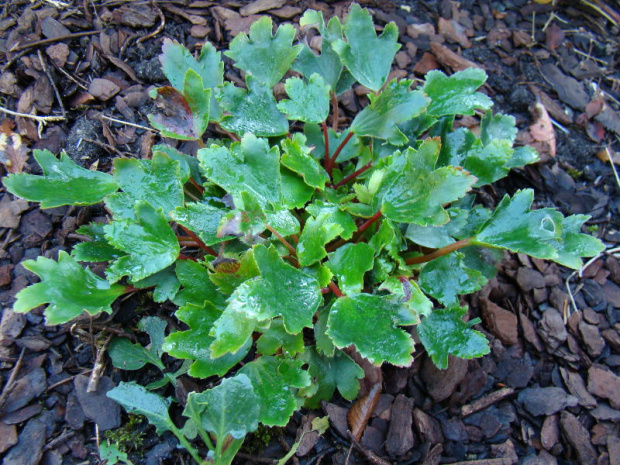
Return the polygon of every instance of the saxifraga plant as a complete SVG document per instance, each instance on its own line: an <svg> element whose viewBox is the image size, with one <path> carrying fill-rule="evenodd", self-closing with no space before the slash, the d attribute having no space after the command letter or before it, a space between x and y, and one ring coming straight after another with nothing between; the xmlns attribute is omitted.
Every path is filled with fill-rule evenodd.
<svg viewBox="0 0 620 465"><path fill-rule="evenodd" d="M75 245L71 253L59 252L58 261L42 257L22 263L42 280L18 293L14 311L26 312L45 303L47 324L65 323L85 311L93 315L110 311L114 301L126 292L150 288L155 302L169 301L178 306L175 315L187 329L166 334L166 323L151 317L139 327L152 338L148 349L120 338L110 349L115 365L133 370L150 363L165 371L162 354L190 361L188 374L197 378L222 377L215 388L189 394L183 413L188 420L182 430L172 422L168 410L172 400L153 392L185 371L169 374L148 388L125 382L108 393L129 411L144 414L159 432L171 431L198 463L230 464L247 433L262 425L284 426L299 407L315 408L338 390L345 399L355 399L363 371L348 354L353 349L373 364L410 365L414 348L413 329L436 366L446 369L449 354L467 359L488 354L488 340L467 321L458 296L479 290L496 271L497 251L507 250L553 261L574 269L604 248L600 241L580 232L587 215L564 216L554 209L530 210L534 192L524 189L502 199L493 211L478 205L472 189L493 183L513 169L538 160L531 147L513 147L517 131L513 117L491 113L492 100L476 90L487 80L483 70L469 69L448 76L438 71L429 72L423 85L412 90L412 80L386 80L397 49L397 27L390 22L377 37L371 15L354 3L343 23L336 17L325 23L322 13L308 10L299 22L302 28L315 28L323 39L320 56L303 43L293 45L296 30L289 24L281 25L273 35L272 20L266 16L253 23L249 35L239 34L224 53L245 76L246 89L224 80L222 55L207 41L197 59L178 43L165 39L160 62L171 86L158 88L153 94L163 111L149 119L165 138L197 141L201 147L195 158L167 145L155 145L151 159L116 158L112 174L83 169L62 154L58 160L50 151L34 151L44 175L13 174L3 181L10 192L46 208L103 202L111 217L107 224L90 224L77 230L93 240ZM357 82L370 90L369 103L345 129L339 126L337 96ZM482 113L479 134L465 128L453 129L455 116ZM106 262L105 276L98 276L79 263ZM288 98L277 102L272 88L288 75L284 85ZM199 435L210 451L205 460L191 442ZM229 138L202 140L209 125Z"/></svg>

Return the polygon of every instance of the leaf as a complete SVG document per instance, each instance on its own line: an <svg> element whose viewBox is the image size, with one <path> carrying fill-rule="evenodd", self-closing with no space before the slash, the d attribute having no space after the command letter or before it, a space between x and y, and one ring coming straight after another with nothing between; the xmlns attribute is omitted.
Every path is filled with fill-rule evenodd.
<svg viewBox="0 0 620 465"><path fill-rule="evenodd" d="M586 215L573 215L562 219L562 236L556 248L559 257L552 259L556 262L573 269L579 269L583 266L582 257L591 257L597 255L602 252L605 248L604 244L596 238L580 232L582 225L591 217Z"/></svg>
<svg viewBox="0 0 620 465"><path fill-rule="evenodd" d="M448 356L453 355L461 358L470 359L482 356L490 352L488 341L483 334L471 328L471 322L467 323L461 320L468 310L456 307L447 309L436 309L429 315L423 318L421 323L416 328L421 341L436 366L440 369L446 369L448 365Z"/></svg>
<svg viewBox="0 0 620 465"><path fill-rule="evenodd" d="M325 306L319 310L314 327L314 334L316 346L316 351L322 355L329 357L334 357L336 349L331 338L327 333L327 324L330 311L330 306Z"/></svg>
<svg viewBox="0 0 620 465"><path fill-rule="evenodd" d="M151 341L149 351L159 358L163 355L163 351L162 347L164 342L166 328L168 323L160 317L148 316L141 319L138 323L138 328L148 334Z"/></svg>
<svg viewBox="0 0 620 465"><path fill-rule="evenodd" d="M201 76L190 68L186 73L184 81L183 93L191 110L193 118L193 124L192 128L198 139L200 139L206 130L210 119L210 105L212 97L212 92L210 88L205 88Z"/></svg>
<svg viewBox="0 0 620 465"><path fill-rule="evenodd" d="M220 93L219 102L224 111L229 114L221 119L221 126L228 131L239 134L252 133L258 136L270 137L284 135L289 131L289 125L285 115L278 110L276 101L270 88L249 76L245 80L249 91L236 87L230 82L225 83Z"/></svg>
<svg viewBox="0 0 620 465"><path fill-rule="evenodd" d="M127 453L120 450L118 445L114 443L109 443L106 441L102 441L99 446L99 458L103 461L108 465L115 465L118 463L124 463L128 465L133 465L133 462L128 458Z"/></svg>
<svg viewBox="0 0 620 465"><path fill-rule="evenodd" d="M421 290L417 282L410 279L404 276L397 277L392 275L380 285L379 290L386 290L392 294L392 301L406 305L416 316L429 314L433 308L433 304Z"/></svg>
<svg viewBox="0 0 620 465"><path fill-rule="evenodd" d="M108 346L108 353L114 366L120 369L133 371L143 368L148 362L162 369L166 369L158 358L157 358L149 351L141 345L132 343L127 338L115 337Z"/></svg>
<svg viewBox="0 0 620 465"><path fill-rule="evenodd" d="M0 126L0 162L5 166L7 173L21 173L28 159L29 149L24 143L23 145L21 136L13 131L14 126L14 122L7 119Z"/></svg>
<svg viewBox="0 0 620 465"><path fill-rule="evenodd" d="M89 223L91 224L81 226L76 232L84 235L90 237L93 241L80 242L73 247L71 254L75 260L83 262L104 262L113 260L123 255L123 252L110 245L104 234L104 223Z"/></svg>
<svg viewBox="0 0 620 465"><path fill-rule="evenodd" d="M173 301L176 306L184 306L188 304L193 304L200 307L204 302L209 302L213 303L217 306L224 303L224 296L217 291L215 284L211 281L209 273L203 264L189 260L178 260L176 263L176 275L183 288L178 292Z"/></svg>
<svg viewBox="0 0 620 465"><path fill-rule="evenodd" d="M562 235L562 224L565 219L558 211L551 209L542 209L530 211L530 207L533 200L533 190L527 189L518 191L511 198L507 195L502 199L487 221L482 225L473 241L473 245L504 248L517 253L521 252L538 258L557 259Z"/></svg>
<svg viewBox="0 0 620 465"><path fill-rule="evenodd" d="M302 46L293 46L292 43L295 36L295 28L290 24L279 25L275 35L272 35L273 24L271 18L267 16L263 16L251 25L249 38L244 32L237 35L231 42L229 48L225 55L235 61L235 66L243 70L248 74L252 76L259 82L270 88L278 82L290 68Z"/></svg>
<svg viewBox="0 0 620 465"><path fill-rule="evenodd" d="M128 276L134 281L139 281L173 264L181 251L176 237L165 218L162 212L145 202L138 202L135 207L135 220L124 220L114 221L104 227L105 234L110 244L128 254L115 260L108 268L106 274L114 283L124 276Z"/></svg>
<svg viewBox="0 0 620 465"><path fill-rule="evenodd" d="M474 292L480 289L486 284L487 280L478 270L467 267L463 260L464 256L460 252L455 252L450 254L437 258L426 264L421 270L418 282L421 288L428 294L433 297L446 306L459 306L459 301L458 296Z"/></svg>
<svg viewBox="0 0 620 465"><path fill-rule="evenodd" d="M311 124L304 124L304 134L307 139L307 144L314 147L312 155L315 159L324 160L325 156L325 149L324 136L319 125ZM360 139L354 134L337 157L337 163L341 163L347 161L360 155L363 146ZM348 135L350 131L347 129L338 134L329 127L328 132L329 147L332 153L344 140Z"/></svg>
<svg viewBox="0 0 620 465"><path fill-rule="evenodd" d="M34 175L23 173L11 174L2 180L8 191L27 200L40 203L41 208L51 208L64 205L89 205L98 203L107 195L118 190L118 186L113 178L108 174L88 170L77 165L63 152L58 160L49 150L34 150L33 155L43 171L43 176Z"/></svg>
<svg viewBox="0 0 620 465"><path fill-rule="evenodd" d="M308 77L316 73L320 75L329 86L334 91L343 71L343 66L337 53L332 48L331 43L335 40L342 39L343 35L342 26L338 17L332 17L326 28L323 18L323 13L319 11L307 10L301 18L299 23L302 28L309 27L316 27L319 31L323 39L321 54L317 57L307 44L303 46L296 60L293 64L293 69Z"/></svg>
<svg viewBox="0 0 620 465"><path fill-rule="evenodd" d="M183 205L184 197L180 166L178 162L172 159L162 152L155 152L151 160L125 159L114 159L114 178L123 191L106 197L106 204L112 211L117 219L130 219L135 217L135 206L138 201L146 201L156 209L161 208L166 216L178 206Z"/></svg>
<svg viewBox="0 0 620 465"><path fill-rule="evenodd" d="M206 245L210 246L234 238L230 235L226 235L222 237L218 237L218 230L221 221L230 211L219 207L211 200L208 199L201 202L188 202L182 207L178 207L169 213L172 220L195 233Z"/></svg>
<svg viewBox="0 0 620 465"><path fill-rule="evenodd" d="M298 121L302 121L306 123L320 123L326 120L329 113L329 96L330 88L319 74L315 73L310 76L309 81L305 82L299 78L290 78L285 81L285 89L290 99L284 99L277 104L277 108L286 115L289 120Z"/></svg>
<svg viewBox="0 0 620 465"><path fill-rule="evenodd" d="M427 110L429 114L434 116L455 115L473 115L476 109L489 109L494 102L487 96L475 91L486 82L487 77L485 72L481 69L475 68L469 68L462 71L458 71L449 77L440 71L432 70L427 73L425 83L421 90L432 100Z"/></svg>
<svg viewBox="0 0 620 465"><path fill-rule="evenodd" d="M452 202L465 195L477 179L453 167L443 167L435 169L439 152L439 139L433 138L425 141L417 151L411 148L402 154L396 154L384 177L377 195L373 200L373 206L378 209L380 201L381 210L386 217L396 222L411 223L438 226L446 223L449 219L448 213L444 210L443 205Z"/></svg>
<svg viewBox="0 0 620 465"><path fill-rule="evenodd" d="M258 353L262 355L273 355L281 349L282 354L291 356L304 351L304 344L303 333L293 334L289 334L284 327L281 319L273 319L268 329L261 329L262 334L256 344Z"/></svg>
<svg viewBox="0 0 620 465"><path fill-rule="evenodd" d="M491 111L487 111L482 118L480 124L480 137L481 141L485 146L493 140L508 140L511 146L515 142L517 135L516 121L513 116L500 114L493 115Z"/></svg>
<svg viewBox="0 0 620 465"><path fill-rule="evenodd" d="M281 181L279 165L279 152L277 147L270 148L267 140L258 138L251 134L246 134L241 141L233 143L230 148L213 145L209 148L199 149L198 157L206 174L209 179L220 186L234 196L236 203L240 198L241 192L245 191L251 193L259 202L263 206L270 204L279 204L281 195Z"/></svg>
<svg viewBox="0 0 620 465"><path fill-rule="evenodd" d="M153 300L156 302L163 302L174 299L175 296L180 287L180 284L176 277L172 265L139 281L132 283L135 288L142 289L153 287Z"/></svg>
<svg viewBox="0 0 620 465"><path fill-rule="evenodd" d="M308 370L312 378L312 387L317 386L316 391L306 399L304 406L311 409L320 408L320 401L328 401L332 399L335 389L339 389L338 390L344 399L351 400L355 399L359 390L360 385L358 380L364 377L364 370L359 366L347 355L339 349L333 357L326 357L317 353L313 346L306 347L306 351L301 355L301 359L308 363ZM301 390L300 395L304 393L306 390Z"/></svg>
<svg viewBox="0 0 620 465"><path fill-rule="evenodd" d="M205 378L216 375L223 376L234 366L246 356L252 345L250 339L234 353L227 354L214 359L209 348L214 339L209 334L214 322L221 316L222 311L218 309L210 302L205 302L199 305L189 303L176 311L175 316L189 326L189 330L175 332L166 337L163 347L164 351L176 358L194 360L189 370L189 375L198 378Z"/></svg>
<svg viewBox="0 0 620 465"><path fill-rule="evenodd" d="M157 394L150 392L144 387L132 382L121 382L118 386L107 392L105 395L123 406L128 412L143 415L148 419L149 423L155 427L158 434L168 431L176 431L177 429L170 417L168 411L171 402L170 398L164 398Z"/></svg>
<svg viewBox="0 0 620 465"><path fill-rule="evenodd" d="M295 133L292 139L284 139L281 144L283 150L283 154L281 158L281 163L291 170L301 175L309 186L322 190L325 190L325 184L329 181L329 177L325 170L317 162L310 154L312 148L306 145L306 137L300 133Z"/></svg>
<svg viewBox="0 0 620 465"><path fill-rule="evenodd" d="M216 357L237 347L239 343L250 331L244 328L243 337L238 334L231 334L231 330L237 330L244 318L258 322L282 316L285 329L292 334L300 333L304 327L312 327L312 318L321 300L320 289L316 280L284 262L272 245L269 249L261 245L254 247L254 257L261 274L260 278L255 278L240 285L231 296L228 306L222 318L216 322L211 333L217 339L210 348ZM227 342L231 340L235 343Z"/></svg>
<svg viewBox="0 0 620 465"><path fill-rule="evenodd" d="M254 258L253 249L249 249L241 258L240 261L233 259L224 259L216 268L215 273L209 274L209 279L218 287L218 291L228 295L232 294L239 285L248 280L260 275L258 267Z"/></svg>
<svg viewBox="0 0 620 465"><path fill-rule="evenodd" d="M199 162L196 157L180 152L171 146L159 144L160 145L154 145L152 149L153 155L157 152L162 152L171 159L176 161L180 164L181 181L184 185L190 178L199 183L202 181L202 176L199 167Z"/></svg>
<svg viewBox="0 0 620 465"><path fill-rule="evenodd" d="M386 361L397 366L408 366L413 360L411 354L414 349L414 342L409 334L397 326L414 324L416 318L409 309L401 304L394 303L386 296L382 296L366 294L357 295L338 298L331 309L328 322L328 333L337 347L343 348L353 344L361 355L377 366Z"/></svg>
<svg viewBox="0 0 620 465"><path fill-rule="evenodd" d="M199 76L192 70L188 70L184 84L183 94L170 86L160 87L150 92L156 103L157 113L148 115L149 121L152 126L160 131L162 136L180 140L197 140L201 138L208 125L211 94L211 89L204 89Z"/></svg>
<svg viewBox="0 0 620 465"><path fill-rule="evenodd" d="M255 392L259 398L259 402L261 406L259 421L268 426L286 426L292 414L301 406L301 402L296 395L297 389L309 386L311 381L308 373L302 369L303 361L280 358L269 356L264 356L260 358L250 362L240 369L239 373L247 375L250 379Z"/></svg>
<svg viewBox="0 0 620 465"><path fill-rule="evenodd" d="M41 278L41 282L31 285L17 293L13 311L20 313L25 313L40 305L50 303L45 310L46 324L52 325L65 323L78 316L85 311L92 315L102 312L112 313L111 305L125 290L124 286L112 285L107 281L97 276L89 269L85 269L64 251L59 251L58 262L44 257L38 257L36 261L28 260L21 263L24 268L34 273Z"/></svg>
<svg viewBox="0 0 620 465"><path fill-rule="evenodd" d="M382 34L377 38L372 18L366 9L362 9L358 4L353 4L349 13L345 18L344 29L347 41L339 40L334 41L332 46L352 75L363 85L376 92L380 90L386 81L395 55L400 46L397 42L398 38L398 27L392 22L386 25Z"/></svg>
<svg viewBox="0 0 620 465"><path fill-rule="evenodd" d="M374 261L374 248L365 243L348 243L329 254L329 259L326 266L335 274L338 279L338 283L342 291L346 294L358 293L362 290L364 282L364 274L368 271L372 270Z"/></svg>
<svg viewBox="0 0 620 465"><path fill-rule="evenodd" d="M386 89L377 96L369 94L370 104L359 113L352 122L350 130L360 136L370 136L385 140L394 145L399 146L407 143L408 139L396 125L413 118L423 112L428 104L428 100L422 91L409 91L412 81L408 80L397 81L393 80L388 85Z"/></svg>
<svg viewBox="0 0 620 465"><path fill-rule="evenodd" d="M201 393L193 392L189 394L186 407L183 414L191 419L205 430L215 434L218 444L222 443L229 434L235 439L242 439L248 433L257 430L260 410L260 399L255 392L250 379L244 374L238 374L234 377L225 379L217 386Z"/></svg>
<svg viewBox="0 0 620 465"><path fill-rule="evenodd" d="M352 435L358 441L360 441L372 414L374 413L377 404L382 391L381 386L381 382L373 385L371 389L361 398L359 399L352 405L347 413L347 422Z"/></svg>
<svg viewBox="0 0 620 465"><path fill-rule="evenodd" d="M325 245L332 240L340 236L344 239L350 239L357 228L352 218L348 213L340 211L336 206L322 206L314 209L311 213L313 216L307 220L297 245L297 252L299 263L303 266L309 266L326 257Z"/></svg>
<svg viewBox="0 0 620 465"><path fill-rule="evenodd" d="M286 168L281 165L281 178L282 204L285 208L292 209L304 207L307 202L311 199L314 193L314 189L312 187L305 183L301 176Z"/></svg>

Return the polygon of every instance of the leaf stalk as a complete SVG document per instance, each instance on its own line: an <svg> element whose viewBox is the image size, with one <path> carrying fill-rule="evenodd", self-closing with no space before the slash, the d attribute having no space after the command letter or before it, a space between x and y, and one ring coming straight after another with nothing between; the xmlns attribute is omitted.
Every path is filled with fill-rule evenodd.
<svg viewBox="0 0 620 465"><path fill-rule="evenodd" d="M428 262L436 258L443 256L460 249L468 246L473 245L474 236L466 239L460 240L449 245L436 250L432 253L421 256L412 257L405 259L405 264L410 265L424 263Z"/></svg>

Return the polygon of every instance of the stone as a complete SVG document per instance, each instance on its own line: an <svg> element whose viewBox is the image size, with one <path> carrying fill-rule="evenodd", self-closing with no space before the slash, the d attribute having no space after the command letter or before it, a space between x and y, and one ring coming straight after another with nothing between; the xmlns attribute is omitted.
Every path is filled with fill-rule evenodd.
<svg viewBox="0 0 620 465"><path fill-rule="evenodd" d="M427 414L422 410L416 407L413 412L413 418L414 424L422 441L424 442L428 441L431 445L443 443L444 439L439 422L433 417Z"/></svg>
<svg viewBox="0 0 620 465"><path fill-rule="evenodd" d="M46 376L44 368L36 368L31 371L17 380L7 399L3 411L9 413L14 412L28 404L33 399L39 396L45 391L46 385Z"/></svg>
<svg viewBox="0 0 620 465"><path fill-rule="evenodd" d="M396 63L399 68L402 69L407 69L408 67L412 62L412 60L408 53L404 51L399 51L401 52L396 53L395 58Z"/></svg>
<svg viewBox="0 0 620 465"><path fill-rule="evenodd" d="M329 418L330 423L342 437L348 437L347 411L349 411L345 408L332 403L328 403L324 405L324 409L327 414Z"/></svg>
<svg viewBox="0 0 620 465"><path fill-rule="evenodd" d="M544 346L540 338L537 333L535 325L530 320L523 312L519 312L519 319L520 325L522 329L525 340L532 344L539 352L543 352Z"/></svg>
<svg viewBox="0 0 620 465"><path fill-rule="evenodd" d="M518 463L519 458L515 449L514 443L509 439L504 442L504 443L491 445L491 456L497 458L501 458L505 460L501 463L508 465L508 464L513 465Z"/></svg>
<svg viewBox="0 0 620 465"><path fill-rule="evenodd" d="M448 368L444 370L440 370L434 365L430 359L426 359L423 364L421 375L423 381L429 394L436 402L440 402L450 397L456 388L464 378L467 372L468 366L468 361L466 360L450 356L449 361Z"/></svg>
<svg viewBox="0 0 620 465"><path fill-rule="evenodd" d="M38 465L41 459L43 453L43 449L48 435L47 428L47 423L51 421L51 412L46 413L30 420L28 422L19 435L17 444L8 451L3 460L3 465Z"/></svg>
<svg viewBox="0 0 620 465"><path fill-rule="evenodd" d="M599 421L612 421L617 423L620 422L620 410L614 409L605 403L599 402L597 407L591 410L590 413L593 417Z"/></svg>
<svg viewBox="0 0 620 465"><path fill-rule="evenodd" d="M113 82L109 80L100 78L96 78L89 84L88 92L95 97L103 101L107 101L115 95L120 91L120 87Z"/></svg>
<svg viewBox="0 0 620 465"><path fill-rule="evenodd" d="M560 345L566 341L568 335L561 313L554 308L550 307L543 311L543 316L539 322L539 335L551 352L557 349Z"/></svg>
<svg viewBox="0 0 620 465"><path fill-rule="evenodd" d="M87 392L89 377L82 375L78 375L74 380L74 386L77 397L85 415L96 423L101 431L112 429L120 426L120 405L106 396L107 392L115 387L114 383L109 377L105 376L100 378L98 387L96 391L91 393Z"/></svg>
<svg viewBox="0 0 620 465"><path fill-rule="evenodd" d="M302 13L304 11L301 7L286 5L284 7L276 9L271 10L269 13L280 18L286 19L290 19L297 15Z"/></svg>
<svg viewBox="0 0 620 465"><path fill-rule="evenodd" d="M15 312L9 308L4 308L2 311L2 319L0 322L0 344L5 345L11 344L13 340L19 336L26 324L26 318L24 314Z"/></svg>
<svg viewBox="0 0 620 465"><path fill-rule="evenodd" d="M544 450L540 451L538 456L529 456L523 459L522 465L557 465L557 459L552 455L548 452Z"/></svg>
<svg viewBox="0 0 620 465"><path fill-rule="evenodd" d="M612 305L616 308L620 308L620 286L608 280L602 287L605 297L608 303Z"/></svg>
<svg viewBox="0 0 620 465"><path fill-rule="evenodd" d="M560 417L560 426L563 436L573 449L579 461L577 462L581 465L597 465L597 454L591 442L588 430L581 424L577 418L569 412L563 411Z"/></svg>
<svg viewBox="0 0 620 465"><path fill-rule="evenodd" d="M610 465L620 465L620 438L614 435L607 435L607 447L609 455L610 461Z"/></svg>
<svg viewBox="0 0 620 465"><path fill-rule="evenodd" d="M62 68L65 64L70 53L69 46L63 42L51 45L46 48L46 53L58 67Z"/></svg>
<svg viewBox="0 0 620 465"><path fill-rule="evenodd" d="M568 407L575 407L579 402L577 398L567 393L562 389L558 387L546 387L544 388L527 388L520 392L518 396L518 400L531 415L538 416L544 415L548 416L558 412Z"/></svg>
<svg viewBox="0 0 620 465"><path fill-rule="evenodd" d="M588 389L590 393L598 397L609 400L611 407L615 409L620 409L620 378L611 372L593 364L588 371Z"/></svg>
<svg viewBox="0 0 620 465"><path fill-rule="evenodd" d="M29 207L28 202L22 199L11 200L8 195L5 194L0 202L0 227L14 229L18 228L22 212L26 211Z"/></svg>
<svg viewBox="0 0 620 465"><path fill-rule="evenodd" d="M71 33L69 29L65 26L55 19L51 17L47 17L41 21L41 31L44 36L51 39L56 38L63 36L70 35Z"/></svg>
<svg viewBox="0 0 620 465"><path fill-rule="evenodd" d="M482 309L482 317L491 332L506 345L515 345L518 341L518 322L515 314L502 308L486 298L480 298Z"/></svg>

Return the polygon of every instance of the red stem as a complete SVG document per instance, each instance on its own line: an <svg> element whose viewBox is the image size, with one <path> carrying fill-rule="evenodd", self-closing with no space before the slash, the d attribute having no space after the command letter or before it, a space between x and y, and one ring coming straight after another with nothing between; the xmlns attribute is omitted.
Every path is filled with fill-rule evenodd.
<svg viewBox="0 0 620 465"><path fill-rule="evenodd" d="M341 297L343 297L343 294L337 285L332 281L329 283L329 287L336 296L340 298Z"/></svg>
<svg viewBox="0 0 620 465"><path fill-rule="evenodd" d="M353 136L353 132L349 132L345 138L338 147L330 160L328 173L331 175L331 172L338 156L349 141Z"/></svg>
<svg viewBox="0 0 620 465"><path fill-rule="evenodd" d="M330 158L329 151L330 153L329 144L329 140L327 126L325 122L322 123L322 128L324 139L325 152L324 167L329 174L332 171L328 169L330 164Z"/></svg>
<svg viewBox="0 0 620 465"><path fill-rule="evenodd" d="M266 225L266 227L272 234L276 236L281 243L287 248L293 257L296 256L296 251L294 247L277 231L272 227L270 225Z"/></svg>
<svg viewBox="0 0 620 465"><path fill-rule="evenodd" d="M195 257L190 256L183 254L179 254L178 259L183 260L188 260L197 261L199 260Z"/></svg>
<svg viewBox="0 0 620 465"><path fill-rule="evenodd" d="M192 238L197 244L198 246L209 254L216 257L218 256L218 253L208 246L194 233L182 225L178 225L184 230L186 234Z"/></svg>
<svg viewBox="0 0 620 465"><path fill-rule="evenodd" d="M374 223L382 217L382 215L381 211L379 211L376 213L370 218L365 222L359 226L356 234L359 236L360 235Z"/></svg>
<svg viewBox="0 0 620 465"><path fill-rule="evenodd" d="M359 169L347 176L339 182L334 186L334 190L346 184L352 180L372 167L373 167L373 162L369 162L361 168Z"/></svg>
<svg viewBox="0 0 620 465"><path fill-rule="evenodd" d="M438 249L431 253L423 256L411 257L405 260L405 264L410 265L424 263L428 262L434 259L448 254L464 247L472 245L473 238L468 238L456 242L442 248Z"/></svg>
<svg viewBox="0 0 620 465"><path fill-rule="evenodd" d="M335 92L331 92L331 99L333 111L332 118L332 129L336 132L337 132L339 121L339 109L338 100L336 96Z"/></svg>
<svg viewBox="0 0 620 465"><path fill-rule="evenodd" d="M204 192L204 188L196 181L192 178L190 176L189 180L192 185L198 190L200 194L203 194Z"/></svg>

